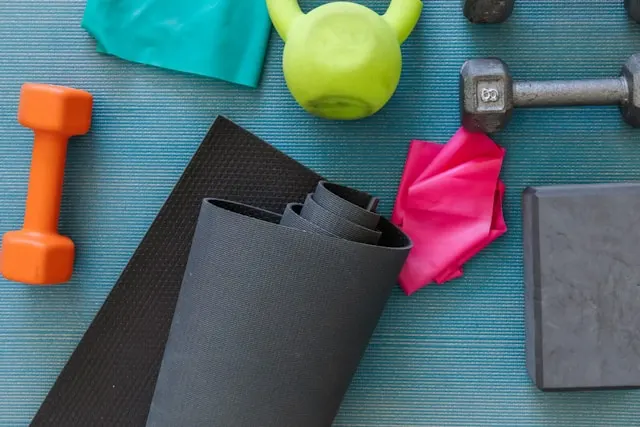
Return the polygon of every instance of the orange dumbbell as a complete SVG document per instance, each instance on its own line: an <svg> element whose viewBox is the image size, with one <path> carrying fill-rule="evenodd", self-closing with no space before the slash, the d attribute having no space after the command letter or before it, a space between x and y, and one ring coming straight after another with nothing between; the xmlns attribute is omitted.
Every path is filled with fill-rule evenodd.
<svg viewBox="0 0 640 427"><path fill-rule="evenodd" d="M75 252L74 244L70 238L57 233L68 139L73 136L87 133L90 129L93 99L91 94L81 90L51 85L27 83L22 86L18 115L18 122L24 126L34 130L34 141L32 159L23 227L21 230L8 232L3 236L0 258L0 271L5 278L22 283L42 285L62 283L68 281L72 275Z"/></svg>

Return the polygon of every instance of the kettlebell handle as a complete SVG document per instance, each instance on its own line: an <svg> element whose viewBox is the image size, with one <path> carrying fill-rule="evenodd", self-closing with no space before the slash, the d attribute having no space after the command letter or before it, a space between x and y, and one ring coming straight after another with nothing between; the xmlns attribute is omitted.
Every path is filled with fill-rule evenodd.
<svg viewBox="0 0 640 427"><path fill-rule="evenodd" d="M413 30L419 19L423 5L422 0L391 0L390 4L386 12L382 17L391 27L396 34L397 39L400 45L406 40ZM266 0L268 10L275 28L282 39L286 42L290 27L297 18L303 15L297 0Z"/></svg>

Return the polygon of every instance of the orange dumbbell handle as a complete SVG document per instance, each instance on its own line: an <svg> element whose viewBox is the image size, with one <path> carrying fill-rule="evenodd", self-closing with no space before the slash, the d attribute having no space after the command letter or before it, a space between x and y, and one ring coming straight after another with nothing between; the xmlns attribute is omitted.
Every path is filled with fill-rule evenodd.
<svg viewBox="0 0 640 427"><path fill-rule="evenodd" d="M57 233L63 184L68 138L65 136L49 132L36 131L34 135L34 142L24 221L24 230L31 231Z"/></svg>

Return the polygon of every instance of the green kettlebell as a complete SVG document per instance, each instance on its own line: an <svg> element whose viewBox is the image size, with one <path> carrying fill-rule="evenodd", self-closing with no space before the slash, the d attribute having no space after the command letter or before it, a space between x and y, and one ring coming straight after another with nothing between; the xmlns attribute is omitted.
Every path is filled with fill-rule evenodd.
<svg viewBox="0 0 640 427"><path fill-rule="evenodd" d="M392 0L385 14L381 16L367 7L352 2L338 1L325 4L304 15L296 0L266 0L269 13L276 30L285 43L283 58L283 70L286 83L295 100L309 113L328 119L352 120L366 117L376 113L390 100L400 80L402 65L401 45L413 30L419 19L422 9L422 0Z"/></svg>

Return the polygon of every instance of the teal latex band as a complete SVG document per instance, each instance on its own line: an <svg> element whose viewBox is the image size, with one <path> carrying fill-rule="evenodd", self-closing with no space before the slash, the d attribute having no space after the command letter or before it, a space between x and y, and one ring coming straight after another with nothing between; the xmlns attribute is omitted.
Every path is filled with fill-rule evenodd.
<svg viewBox="0 0 640 427"><path fill-rule="evenodd" d="M120 0L88 0L81 26L96 39L98 52L109 54L134 62L215 78L251 87L257 87L262 73L265 54L271 30L271 23L264 0L131 0L124 2Z"/></svg>

